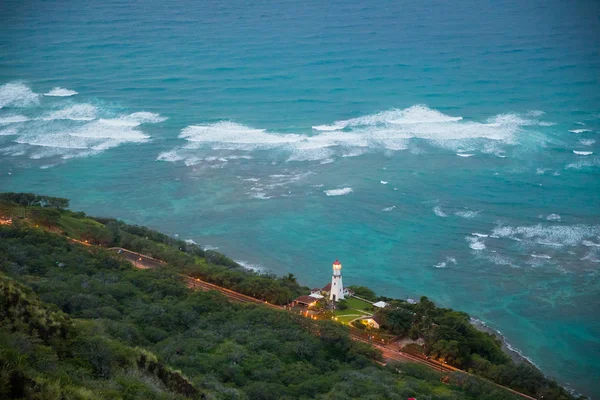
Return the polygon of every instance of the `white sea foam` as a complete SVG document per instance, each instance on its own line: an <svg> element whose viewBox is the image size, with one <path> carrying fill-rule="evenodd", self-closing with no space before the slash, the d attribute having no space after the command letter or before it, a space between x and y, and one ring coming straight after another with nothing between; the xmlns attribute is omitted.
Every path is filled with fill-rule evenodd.
<svg viewBox="0 0 600 400"><path fill-rule="evenodd" d="M16 82L8 83L0 86L0 109L7 106L16 107L26 107L40 103L39 102L39 94L35 93L28 87L22 83Z"/></svg>
<svg viewBox="0 0 600 400"><path fill-rule="evenodd" d="M457 156L461 157L466 158L474 156L474 154L472 153L456 153Z"/></svg>
<svg viewBox="0 0 600 400"><path fill-rule="evenodd" d="M443 212L440 206L438 205L433 208L433 212L434 212L436 216L441 217L447 217L447 214Z"/></svg>
<svg viewBox="0 0 600 400"><path fill-rule="evenodd" d="M451 264L456 265L457 263L456 259L453 257L446 257L445 261L443 261L435 265L434 264L434 268L445 268L449 265Z"/></svg>
<svg viewBox="0 0 600 400"><path fill-rule="evenodd" d="M263 200L267 200L272 198L274 196L269 196L267 195L263 192L259 190L255 190L257 189L252 187L251 192L249 192L251 198Z"/></svg>
<svg viewBox="0 0 600 400"><path fill-rule="evenodd" d="M600 247L600 243L595 243L591 241L585 240L581 242L584 246L591 247Z"/></svg>
<svg viewBox="0 0 600 400"><path fill-rule="evenodd" d="M0 117L0 125L5 125L9 124L26 122L30 120L28 117L21 115L10 115L12 116Z"/></svg>
<svg viewBox="0 0 600 400"><path fill-rule="evenodd" d="M274 150L287 153L284 158L288 161L325 161L338 157L348 157L361 155L369 151L398 151L407 149L418 150L417 144L410 146L413 139L426 140L432 145L457 151L464 157L470 156L465 149L480 150L503 156L501 148L489 145L490 140L512 145L524 126L540 125L539 121L534 120L514 114L504 114L493 117L484 122L464 121L460 116L450 116L422 105L417 105L404 109L396 109L313 127L314 135L274 132L250 127L230 121L188 126L181 131L180 138L186 140L189 144L175 149L185 159L200 151L216 151L220 150L241 151ZM527 140L541 140L539 136L528 135Z"/></svg>
<svg viewBox="0 0 600 400"><path fill-rule="evenodd" d="M380 183L384 185L387 185L389 183L386 181L381 180Z"/></svg>
<svg viewBox="0 0 600 400"><path fill-rule="evenodd" d="M561 220L561 216L557 214L551 214L546 217L546 220L551 221L559 221Z"/></svg>
<svg viewBox="0 0 600 400"><path fill-rule="evenodd" d="M389 212L395 209L397 207L395 206L388 206L390 207L386 207L382 209L382 211L387 212Z"/></svg>
<svg viewBox="0 0 600 400"><path fill-rule="evenodd" d="M500 338L502 342L509 350L517 354L521 359L525 360L535 367L539 369L538 365L533 362L533 360L523 354L521 351L510 344L507 339L502 332L498 330L487 325L484 321L471 317L470 319L472 324L476 325L480 325L495 332Z"/></svg>
<svg viewBox="0 0 600 400"><path fill-rule="evenodd" d="M544 254L531 254L531 257L543 259L551 259L552 257L548 255Z"/></svg>
<svg viewBox="0 0 600 400"><path fill-rule="evenodd" d="M502 238L518 239L533 243L554 247L569 246L576 246L582 244L584 240L600 235L600 225L551 225L547 226L539 224L534 226L515 227L505 226L498 227L493 230L493 234Z"/></svg>
<svg viewBox="0 0 600 400"><path fill-rule="evenodd" d="M591 132L591 130L589 129L576 129L572 130L569 130L569 132L578 134L580 133Z"/></svg>
<svg viewBox="0 0 600 400"><path fill-rule="evenodd" d="M48 114L40 120L53 121L39 125L40 121L37 120L35 129L25 129L12 141L23 146L21 150L10 155L17 155L29 154L30 159L38 159L59 157L65 160L94 155L126 143L142 143L148 140L149 136L137 128L138 124L126 123L107 123L104 119L88 121L95 118L97 111L94 106L84 104L73 106ZM130 116L122 117L128 122ZM67 123L63 120L76 121Z"/></svg>
<svg viewBox="0 0 600 400"><path fill-rule="evenodd" d="M545 113L545 112L540 110L530 110L527 114L530 116L535 117L539 117L546 114Z"/></svg>
<svg viewBox="0 0 600 400"><path fill-rule="evenodd" d="M566 169L571 169L580 170L587 167L600 167L600 158L596 157L593 157L593 158L582 160L572 163L568 164L565 168Z"/></svg>
<svg viewBox="0 0 600 400"><path fill-rule="evenodd" d="M580 139L580 141L579 141L582 145L589 146L593 145L596 141L593 139Z"/></svg>
<svg viewBox="0 0 600 400"><path fill-rule="evenodd" d="M476 237L466 237L467 242L469 242L469 247L474 250L479 251L484 250L486 247L484 241Z"/></svg>
<svg viewBox="0 0 600 400"><path fill-rule="evenodd" d="M322 131L336 131L341 130L345 128L345 125L339 124L341 125L332 124L334 125L325 125L313 126L312 128L313 130Z"/></svg>
<svg viewBox="0 0 600 400"><path fill-rule="evenodd" d="M323 165L332 163L336 160L332 158L327 158L329 159L325 159L319 163Z"/></svg>
<svg viewBox="0 0 600 400"><path fill-rule="evenodd" d="M171 162L180 161L184 159L184 157L179 154L175 151L165 151L167 152L163 152L158 155L157 160L162 161L167 161Z"/></svg>
<svg viewBox="0 0 600 400"><path fill-rule="evenodd" d="M43 120L63 120L86 121L90 121L96 119L97 113L97 108L90 104L76 104L57 111L52 112L42 117Z"/></svg>
<svg viewBox="0 0 600 400"><path fill-rule="evenodd" d="M141 124L148 123L158 123L163 122L167 120L167 118L160 115L156 113L148 112L136 112L131 114L127 115L121 117L122 120L131 121L137 122Z"/></svg>
<svg viewBox="0 0 600 400"><path fill-rule="evenodd" d="M490 235L475 232L471 234L474 236L484 238L489 236Z"/></svg>
<svg viewBox="0 0 600 400"><path fill-rule="evenodd" d="M339 196L346 195L353 192L353 189L351 188L346 187L346 188L337 189L325 190L324 193L328 196Z"/></svg>
<svg viewBox="0 0 600 400"><path fill-rule="evenodd" d="M455 215L466 219L471 219L477 216L480 212L481 211L466 210L462 210L464 211L459 211L455 212Z"/></svg>
<svg viewBox="0 0 600 400"><path fill-rule="evenodd" d="M197 244L194 240L190 239L185 239L184 242L188 244L194 245L198 245Z"/></svg>
<svg viewBox="0 0 600 400"><path fill-rule="evenodd" d="M248 262L240 260L233 260L245 269L250 270L256 272L260 272L258 273L264 272L264 268L262 266L254 264L252 264Z"/></svg>
<svg viewBox="0 0 600 400"><path fill-rule="evenodd" d="M12 136L17 135L19 131L17 128L13 127L11 127L1 130L0 131L0 136Z"/></svg>
<svg viewBox="0 0 600 400"><path fill-rule="evenodd" d="M76 91L58 87L55 87L47 93L44 94L44 96L59 97L67 97L79 94Z"/></svg>
<svg viewBox="0 0 600 400"><path fill-rule="evenodd" d="M579 151L573 150L573 153L577 155L588 156L588 155L592 155L594 153L590 151Z"/></svg>

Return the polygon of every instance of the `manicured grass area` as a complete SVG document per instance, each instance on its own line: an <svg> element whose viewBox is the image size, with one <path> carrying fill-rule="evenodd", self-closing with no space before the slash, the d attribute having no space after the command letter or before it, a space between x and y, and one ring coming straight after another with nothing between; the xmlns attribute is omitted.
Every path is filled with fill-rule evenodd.
<svg viewBox="0 0 600 400"><path fill-rule="evenodd" d="M371 313L373 308L372 304L354 297L350 297L346 299L346 303L348 304L350 310L351 309L356 309L361 311L365 311L369 313ZM365 308L369 308L366 311Z"/></svg>
<svg viewBox="0 0 600 400"><path fill-rule="evenodd" d="M350 314L338 316L336 316L337 320L337 321L342 323L347 324L351 321L355 319L360 317L361 316L357 313L353 314Z"/></svg>
<svg viewBox="0 0 600 400"><path fill-rule="evenodd" d="M372 311L365 310L365 308L372 309L372 305L369 303L362 300L351 297L345 300L349 308L342 310L337 309L334 314L338 319L338 321L347 324L351 321L361 316L365 316L372 315Z"/></svg>

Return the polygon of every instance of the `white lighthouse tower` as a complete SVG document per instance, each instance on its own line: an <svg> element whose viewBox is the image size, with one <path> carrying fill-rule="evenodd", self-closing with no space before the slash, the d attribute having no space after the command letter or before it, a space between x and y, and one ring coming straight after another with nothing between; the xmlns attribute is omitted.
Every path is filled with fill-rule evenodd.
<svg viewBox="0 0 600 400"><path fill-rule="evenodd" d="M333 271L330 295L329 299L334 301L338 301L344 299L344 292L342 278L341 270L342 266L340 262L337 259L333 264Z"/></svg>

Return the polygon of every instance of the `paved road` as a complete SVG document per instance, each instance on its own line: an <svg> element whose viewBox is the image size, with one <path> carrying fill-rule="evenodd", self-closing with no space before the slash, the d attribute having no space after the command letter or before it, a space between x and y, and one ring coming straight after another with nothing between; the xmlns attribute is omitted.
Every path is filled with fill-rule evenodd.
<svg viewBox="0 0 600 400"><path fill-rule="evenodd" d="M166 264L162 261L145 255L128 250L123 248L116 247L114 248L109 248L110 251L113 251L120 255L128 261L132 263L136 268L145 269L157 268Z"/></svg>

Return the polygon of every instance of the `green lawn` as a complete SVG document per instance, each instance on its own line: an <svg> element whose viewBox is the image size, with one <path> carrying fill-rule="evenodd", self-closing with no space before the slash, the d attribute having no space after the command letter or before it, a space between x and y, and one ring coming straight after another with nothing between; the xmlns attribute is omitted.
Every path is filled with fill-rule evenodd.
<svg viewBox="0 0 600 400"><path fill-rule="evenodd" d="M346 303L348 304L350 310L351 309L356 309L362 311L366 311L370 313L371 313L373 308L372 304L354 297L350 297L346 299ZM368 311L364 309L368 307Z"/></svg>
<svg viewBox="0 0 600 400"><path fill-rule="evenodd" d="M360 316L365 316L372 315L372 311L366 311L365 308L367 307L372 308L372 305L370 303L351 297L345 300L349 307L347 309L341 310L337 309L334 313L338 321L346 324Z"/></svg>

